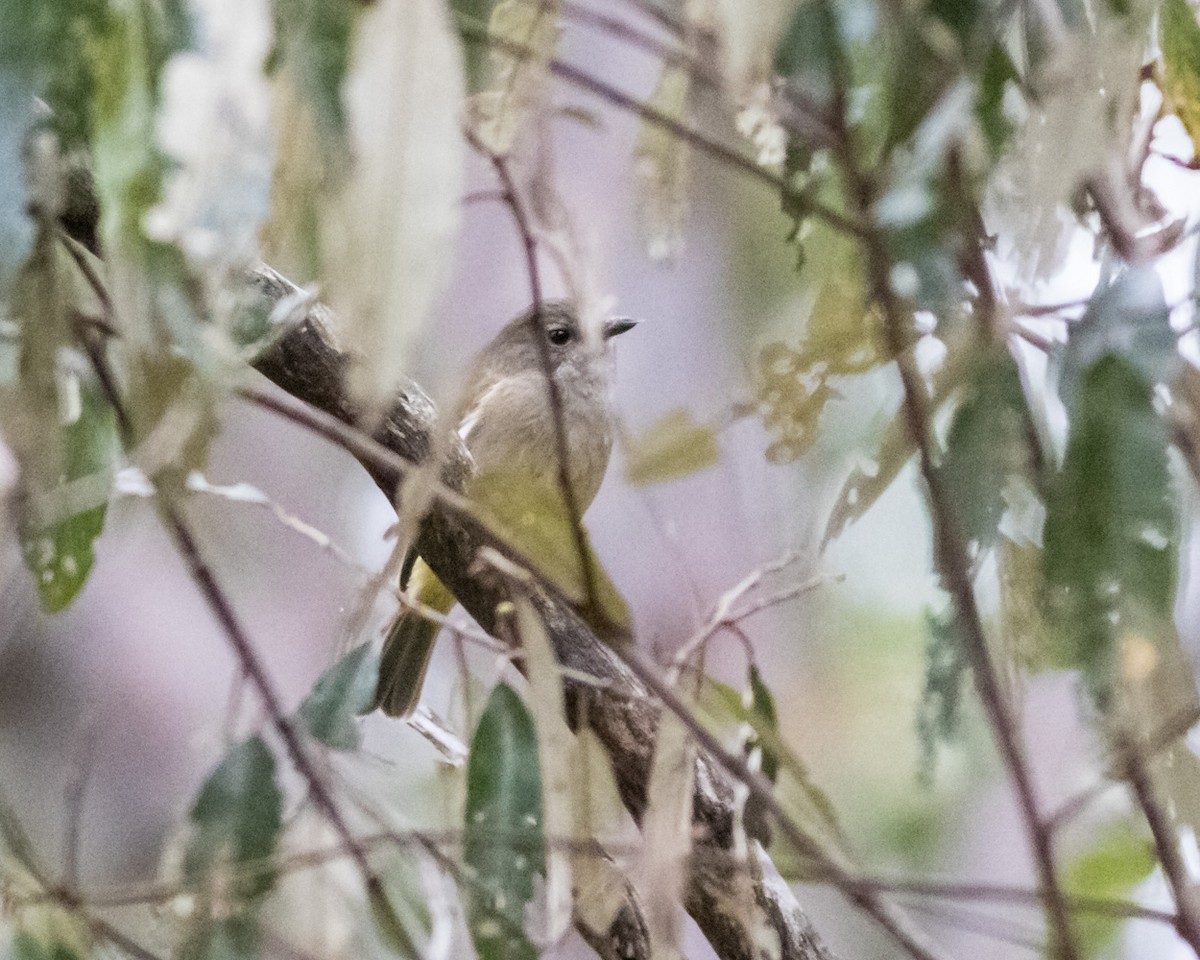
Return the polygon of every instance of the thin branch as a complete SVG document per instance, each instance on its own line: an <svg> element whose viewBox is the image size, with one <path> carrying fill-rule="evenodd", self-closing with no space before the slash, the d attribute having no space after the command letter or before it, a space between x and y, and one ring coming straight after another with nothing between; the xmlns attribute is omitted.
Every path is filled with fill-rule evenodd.
<svg viewBox="0 0 1200 960"><path fill-rule="evenodd" d="M112 944L135 960L165 960L146 948L103 919L89 915L77 909L76 913L90 929L94 935Z"/></svg>
<svg viewBox="0 0 1200 960"><path fill-rule="evenodd" d="M1124 740L1121 745L1126 758L1128 778L1131 789L1151 829L1158 858L1173 895L1176 906L1176 930L1200 958L1200 900L1180 848L1180 837L1157 791L1151 771L1138 745L1130 740Z"/></svg>
<svg viewBox="0 0 1200 960"><path fill-rule="evenodd" d="M81 724L78 738L71 753L64 793L65 812L63 886L67 889L75 889L79 882L79 868L81 849L81 833L85 795L94 768L97 727L91 724Z"/></svg>
<svg viewBox="0 0 1200 960"><path fill-rule="evenodd" d="M696 150L779 191L781 195L803 206L806 213L849 235L863 238L867 229L864 225L813 198L797 194L786 180L735 149L731 148L572 65L553 58L546 67L551 73L574 86L587 91L624 111L632 113L649 123L667 131ZM456 13L457 27L467 41L487 44L518 58L528 57L533 53L528 46L490 35L486 27L471 17Z"/></svg>
<svg viewBox="0 0 1200 960"><path fill-rule="evenodd" d="M904 413L910 436L917 447L933 529L935 563L954 603L958 627L971 664L976 687L1002 758L1011 779L1035 861L1056 948L1062 960L1078 960L1080 953L1071 918L1058 877L1051 832L1041 820L1036 790L1015 722L990 654L972 583L971 562L953 505L936 462L927 391L908 345L914 323L911 310L903 304L891 285L892 259L886 238L879 229L871 229L864 242L871 287L884 316L885 333L902 381ZM860 218L869 223L875 203L875 182L859 167L860 157L848 119L849 70L840 47L834 46L835 117L840 129L837 156L849 194L857 205Z"/></svg>
<svg viewBox="0 0 1200 960"><path fill-rule="evenodd" d="M701 647L723 628L737 622L740 617L733 616L732 607L740 600L759 585L764 577L787 568L800 559L800 554L790 550L778 559L755 568L718 598L712 614L701 628L679 646L672 659L672 671L676 675Z"/></svg>
<svg viewBox="0 0 1200 960"><path fill-rule="evenodd" d="M306 753L300 735L288 720L281 699L270 679L257 651L233 610L230 602L201 553L196 539L175 501L156 486L155 501L161 518L192 578L219 624L242 670L257 692L292 762L305 781L315 804L353 855L370 900L383 916L392 916L393 912L380 880L369 865L365 853L359 848L326 783ZM120 394L106 352L107 344L99 340L91 327L83 327L80 332L87 353L107 402L114 413L123 447L131 451L136 442L131 419ZM100 293L105 287L94 271L84 270L85 279ZM112 300L104 296L105 310L112 311ZM104 318L112 323L111 312Z"/></svg>
<svg viewBox="0 0 1200 960"><path fill-rule="evenodd" d="M1043 898L1040 891L1009 885L966 881L878 876L840 872L835 876L816 868L793 880L797 883L834 883L849 890L953 901L1040 906ZM422 830L382 830L357 837L358 846L370 853L384 846L403 849L458 848L464 843L465 833L462 829ZM234 865L234 876L254 875L268 865L282 876L314 869L353 856L344 846L338 844L296 853L281 858L253 859ZM76 903L100 910L165 904L187 891L179 884L161 884L75 896ZM1152 908L1127 900L1075 895L1067 897L1071 911L1126 920L1139 919L1174 926L1179 922L1175 912ZM634 856L642 850L639 843L607 844L602 852L591 838L546 836L535 842L526 834L507 835L502 831L490 836L496 843L519 849L521 844L540 842L550 848L582 856ZM729 861L734 866L745 867L744 860L731 851L698 845L692 855L700 859ZM61 890L45 889L37 893L11 899L17 908L62 900Z"/></svg>
<svg viewBox="0 0 1200 960"><path fill-rule="evenodd" d="M538 261L537 244L532 225L506 158L490 149L468 129L467 138L474 148L488 159L502 185L523 249L532 305L528 323L537 350L553 425L558 485L571 526L571 532L582 575L586 608L596 615L604 615L597 600L595 567L582 522L582 510L570 473L571 461L568 434L566 427L561 386L556 378L545 325L543 292Z"/></svg>
<svg viewBox="0 0 1200 960"><path fill-rule="evenodd" d="M1103 793L1119 784L1113 778L1127 781L1129 758L1118 749L1117 754L1109 760L1109 774L1065 800L1045 819L1049 829L1059 830L1081 813L1094 800ZM1146 736L1137 747L1143 760L1152 759L1184 735L1200 721L1200 706L1193 706L1179 712Z"/></svg>
<svg viewBox="0 0 1200 960"><path fill-rule="evenodd" d="M827 872L827 879L840 893L874 920L916 960L941 960L943 953L923 932L913 927L903 914L873 891L854 888L852 873L800 826L777 796L773 786L763 775L752 769L744 758L727 750L712 733L708 731L667 682L660 678L655 667L635 649L617 648L617 652L638 678L684 726L711 759L746 788L751 796L773 815L780 830L800 855L814 859Z"/></svg>
<svg viewBox="0 0 1200 960"><path fill-rule="evenodd" d="M656 55L665 63L685 68L690 76L715 89L723 87L722 77L705 61L690 50L679 50L620 18L577 3L565 2L561 5L562 17L595 28L631 46Z"/></svg>

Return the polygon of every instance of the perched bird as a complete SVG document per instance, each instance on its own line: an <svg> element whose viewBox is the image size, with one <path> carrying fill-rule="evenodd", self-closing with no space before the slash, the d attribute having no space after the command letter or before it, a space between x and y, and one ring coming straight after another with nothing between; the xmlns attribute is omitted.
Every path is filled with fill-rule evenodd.
<svg viewBox="0 0 1200 960"><path fill-rule="evenodd" d="M540 335L544 341L559 394L568 452L568 472L576 505L581 512L591 504L604 478L613 443L613 422L609 397L612 363L611 338L632 328L637 321L616 317L604 323L599 346L587 342L572 304L551 300L541 305L540 324L533 324L533 309L512 320L477 356L469 374L465 396L459 408L459 434L475 462L477 476L500 473L555 493L560 483L557 433L546 381ZM415 711L440 625L412 611L402 611L391 627L384 644L375 704L390 716L405 717ZM405 562L408 575L401 585L423 605L447 614L456 600L420 557Z"/></svg>

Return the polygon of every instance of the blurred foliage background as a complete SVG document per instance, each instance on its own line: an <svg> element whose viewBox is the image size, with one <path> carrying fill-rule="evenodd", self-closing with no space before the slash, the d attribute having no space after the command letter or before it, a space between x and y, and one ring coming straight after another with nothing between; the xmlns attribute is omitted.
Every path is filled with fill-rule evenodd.
<svg viewBox="0 0 1200 960"><path fill-rule="evenodd" d="M709 625L697 715L765 771L789 752L775 789L805 831L836 830L856 869L891 895L949 956L1168 957L1195 953L1200 772L1189 736L1196 715L1193 493L1197 481L1196 138L1200 136L1200 24L1188 0L772 0L691 2L542 0L4 0L0 5L0 545L0 949L21 960L143 950L154 956L587 956L578 936L546 937L549 857L494 856L479 824L542 815L531 692L507 661L479 642L440 643L425 694L437 735L375 714L356 720L380 635L397 601L375 578L390 556L396 511L348 454L238 397L265 345L245 295L244 268L260 257L336 310L362 409L375 412L408 376L452 408L472 355L531 300L527 259L493 161L513 171L535 231L546 295L573 298L586 322L617 313L645 321L616 344L619 446L586 525L600 561L631 610L638 648L662 666ZM356 831L445 831L454 857L518 900L508 914L424 847L395 844L372 852L397 916L374 916L347 857L293 871L286 858L337 844L170 535L170 517L184 518ZM896 956L899 948L776 834L768 852L838 957ZM580 834L605 840L628 875L654 877L593 742L579 740L598 819ZM713 955L668 890L663 955ZM123 409L97 374L96 337L114 352Z"/></svg>

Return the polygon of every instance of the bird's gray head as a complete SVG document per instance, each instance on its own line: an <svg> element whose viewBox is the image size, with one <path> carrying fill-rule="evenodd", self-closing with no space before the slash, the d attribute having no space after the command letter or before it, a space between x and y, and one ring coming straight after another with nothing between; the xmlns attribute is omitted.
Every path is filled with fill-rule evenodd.
<svg viewBox="0 0 1200 960"><path fill-rule="evenodd" d="M508 323L481 354L490 370L477 371L483 375L510 375L520 372L539 372L543 370L542 348L537 341L540 334L552 368L558 376L585 373L599 358L587 342L573 305L563 299L542 302L539 315L531 308ZM621 317L608 319L601 330L604 344L613 337L632 328L637 321Z"/></svg>

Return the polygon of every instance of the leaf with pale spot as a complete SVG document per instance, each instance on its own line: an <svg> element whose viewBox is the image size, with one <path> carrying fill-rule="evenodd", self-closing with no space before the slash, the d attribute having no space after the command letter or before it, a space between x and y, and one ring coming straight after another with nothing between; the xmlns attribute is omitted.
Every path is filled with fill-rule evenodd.
<svg viewBox="0 0 1200 960"><path fill-rule="evenodd" d="M79 594L94 564L94 542L103 530L117 447L115 423L111 412L94 387L80 388L78 417L59 428L62 462L61 482L34 493L26 504L21 532L23 558L35 579L42 607L50 613L61 611Z"/></svg>
<svg viewBox="0 0 1200 960"><path fill-rule="evenodd" d="M537 738L532 718L517 694L503 682L495 688L473 736L467 770L463 857L469 877L463 886L469 930L481 960L532 960L539 954L525 932L525 909L534 897L535 876L545 874L545 844L543 830L542 790Z"/></svg>
<svg viewBox="0 0 1200 960"><path fill-rule="evenodd" d="M994 544L1005 505L1003 492L1011 476L1032 477L1032 463L1029 450L1031 437L1024 393L1016 363L1006 350L1001 349L980 361L973 371L950 426L941 472L954 514L966 538L984 549Z"/></svg>
<svg viewBox="0 0 1200 960"><path fill-rule="evenodd" d="M216 883L241 904L260 899L273 888L277 875L273 859L282 826L282 795L277 783L274 757L260 737L254 737L234 747L203 784L191 811L192 835L184 850L183 875L187 885L203 890Z"/></svg>
<svg viewBox="0 0 1200 960"><path fill-rule="evenodd" d="M1068 445L1062 470L1048 496L1045 530L1044 567L1057 661L1082 669L1101 707L1108 705L1115 678L1119 638L1129 633L1153 636L1172 626L1178 535L1178 509L1168 463L1169 436L1153 407L1151 386L1127 360L1110 354L1084 370L1074 392Z"/></svg>

